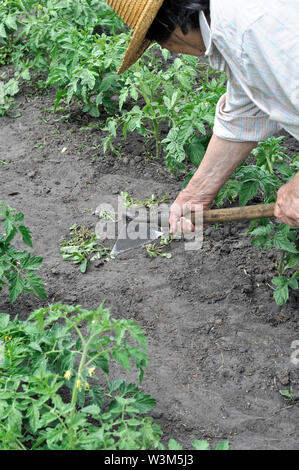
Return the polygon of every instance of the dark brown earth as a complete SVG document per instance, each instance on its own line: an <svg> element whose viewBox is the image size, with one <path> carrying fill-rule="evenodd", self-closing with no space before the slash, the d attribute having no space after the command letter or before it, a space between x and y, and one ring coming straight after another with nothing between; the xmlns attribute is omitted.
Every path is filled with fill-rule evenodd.
<svg viewBox="0 0 299 470"><path fill-rule="evenodd" d="M8 163L0 167L1 189L0 198L25 214L25 223L33 231L34 253L45 258L40 274L46 283L49 301L81 305L87 308L97 307L103 300L114 318L132 318L147 332L150 368L145 374L142 390L158 400L152 414L165 433L163 443L172 437L189 450L194 439L209 439L213 447L218 440L229 439L231 449L299 449L298 435L299 401L287 401L278 390L290 390L295 398L299 399L299 367L291 364L292 342L299 339L299 320L298 297L293 296L286 306L279 308L274 302L271 281L278 258L277 252L257 252L246 235L249 223L206 228L203 250L186 252L183 242L175 242L171 247L172 259L149 258L143 248L124 254L107 263L93 262L85 275L72 263L63 261L59 252L59 242L62 236L69 236L69 227L76 223L94 230L98 220L94 210L103 202L116 204L118 195L123 191L142 201L153 194L174 199L181 185L160 162L145 158L143 145L135 136L126 145L122 143L123 158L103 154L101 144L102 132L98 129L93 131L79 130L93 120L73 106L67 119L62 119L66 111L54 115L47 109L53 106L53 93L36 96L31 88L26 88L18 98L21 115L18 119L0 118L0 159ZM19 313L24 320L32 310L44 304L41 300L24 294L11 306L6 293L1 296L0 312ZM299 150L298 143L289 136L285 142L291 155ZM137 374L116 371L114 375L138 382Z"/></svg>

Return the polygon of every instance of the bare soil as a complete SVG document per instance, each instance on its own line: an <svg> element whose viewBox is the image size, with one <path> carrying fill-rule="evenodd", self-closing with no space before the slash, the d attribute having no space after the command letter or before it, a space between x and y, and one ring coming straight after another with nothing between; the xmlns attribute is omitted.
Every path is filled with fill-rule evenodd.
<svg viewBox="0 0 299 470"><path fill-rule="evenodd" d="M142 201L154 194L174 200L182 183L169 173L163 162L147 159L142 142L135 136L121 143L123 158L103 154L101 146L102 132L98 129L86 131L79 128L96 121L83 114L74 106L65 120L63 110L54 116L48 109L53 105L53 93L37 96L31 87L23 89L18 99L21 115L18 119L1 118L0 133L0 159L8 164L0 167L1 199L25 214L25 223L33 232L34 253L45 258L40 274L46 283L50 303L59 302L91 308L96 307L104 300L114 318L132 318L147 332L150 368L145 374L142 390L158 399L152 415L164 431L164 443L173 436L187 449L191 449L193 439L209 439L213 447L218 440L229 439L231 449L299 449L298 435L299 401L286 401L279 390L291 390L295 399L299 399L299 368L291 364L292 342L299 339L299 298L294 295L286 306L280 308L274 303L271 279L275 272L278 256L276 252L260 252L253 248L246 234L250 223L238 223L206 228L203 250L186 252L183 242L175 242L171 247L172 259L149 258L143 248L128 252L107 263L92 262L84 275L73 263L63 261L59 251L59 242L62 236L67 237L74 222L94 230L98 219L94 210L103 202L116 204L121 190ZM7 293L2 293L0 311L19 315L24 319L35 309L45 304L40 299L24 294L11 307ZM285 141L290 154L299 151L298 142L289 136ZM128 374L116 368L114 377L137 381L137 373Z"/></svg>

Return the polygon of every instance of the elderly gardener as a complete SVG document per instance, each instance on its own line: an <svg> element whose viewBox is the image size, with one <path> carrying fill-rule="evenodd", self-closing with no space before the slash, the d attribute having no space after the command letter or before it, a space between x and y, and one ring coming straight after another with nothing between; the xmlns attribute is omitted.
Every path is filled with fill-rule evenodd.
<svg viewBox="0 0 299 470"><path fill-rule="evenodd" d="M250 153L258 142L267 138L283 128L298 140L299 136L299 9L296 0L194 0L106 0L112 8L133 30L133 36L118 73L122 73L138 60L153 41L172 52L208 57L212 68L226 72L228 78L227 91L218 102L213 135L201 164L186 188L180 192L171 208L170 219L170 229L173 234L180 223L181 231L188 226L184 215L197 205L202 204L204 209L208 209L218 192L233 172ZM278 191L275 214L280 220L292 226L299 226L299 173Z"/></svg>

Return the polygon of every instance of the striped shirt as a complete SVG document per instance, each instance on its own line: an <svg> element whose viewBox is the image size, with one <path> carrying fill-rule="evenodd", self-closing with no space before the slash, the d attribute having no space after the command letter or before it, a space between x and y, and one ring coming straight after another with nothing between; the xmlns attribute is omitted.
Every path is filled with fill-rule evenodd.
<svg viewBox="0 0 299 470"><path fill-rule="evenodd" d="M214 130L214 134L226 140L239 141L262 141L283 128L299 140L299 4L297 0L211 0L211 27L207 21L205 16L201 11L200 18L200 26L208 57L213 68L225 72L228 78L227 93L220 98L217 106Z"/></svg>

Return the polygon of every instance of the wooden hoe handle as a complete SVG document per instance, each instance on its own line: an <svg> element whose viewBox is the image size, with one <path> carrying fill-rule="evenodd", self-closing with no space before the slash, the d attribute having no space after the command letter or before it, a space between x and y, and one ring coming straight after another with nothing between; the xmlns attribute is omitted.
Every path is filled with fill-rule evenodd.
<svg viewBox="0 0 299 470"><path fill-rule="evenodd" d="M274 213L275 203L265 204L249 206L232 208L220 209L204 211L203 214L203 223L214 223L230 221L259 219L261 218L274 217ZM195 219L195 215L196 214L192 213L191 220L194 225Z"/></svg>
<svg viewBox="0 0 299 470"><path fill-rule="evenodd" d="M274 216L275 203L270 204L264 204L241 207L221 209L203 211L203 223L214 223L244 220L248 220L272 217ZM126 217L137 222L142 222L147 223L151 221L150 214L148 212L146 216L134 216L133 214L128 213ZM158 218L158 224L165 227L168 223L169 217L169 211L165 212L157 212ZM194 225L200 222L196 220L196 213L191 211L191 221Z"/></svg>

